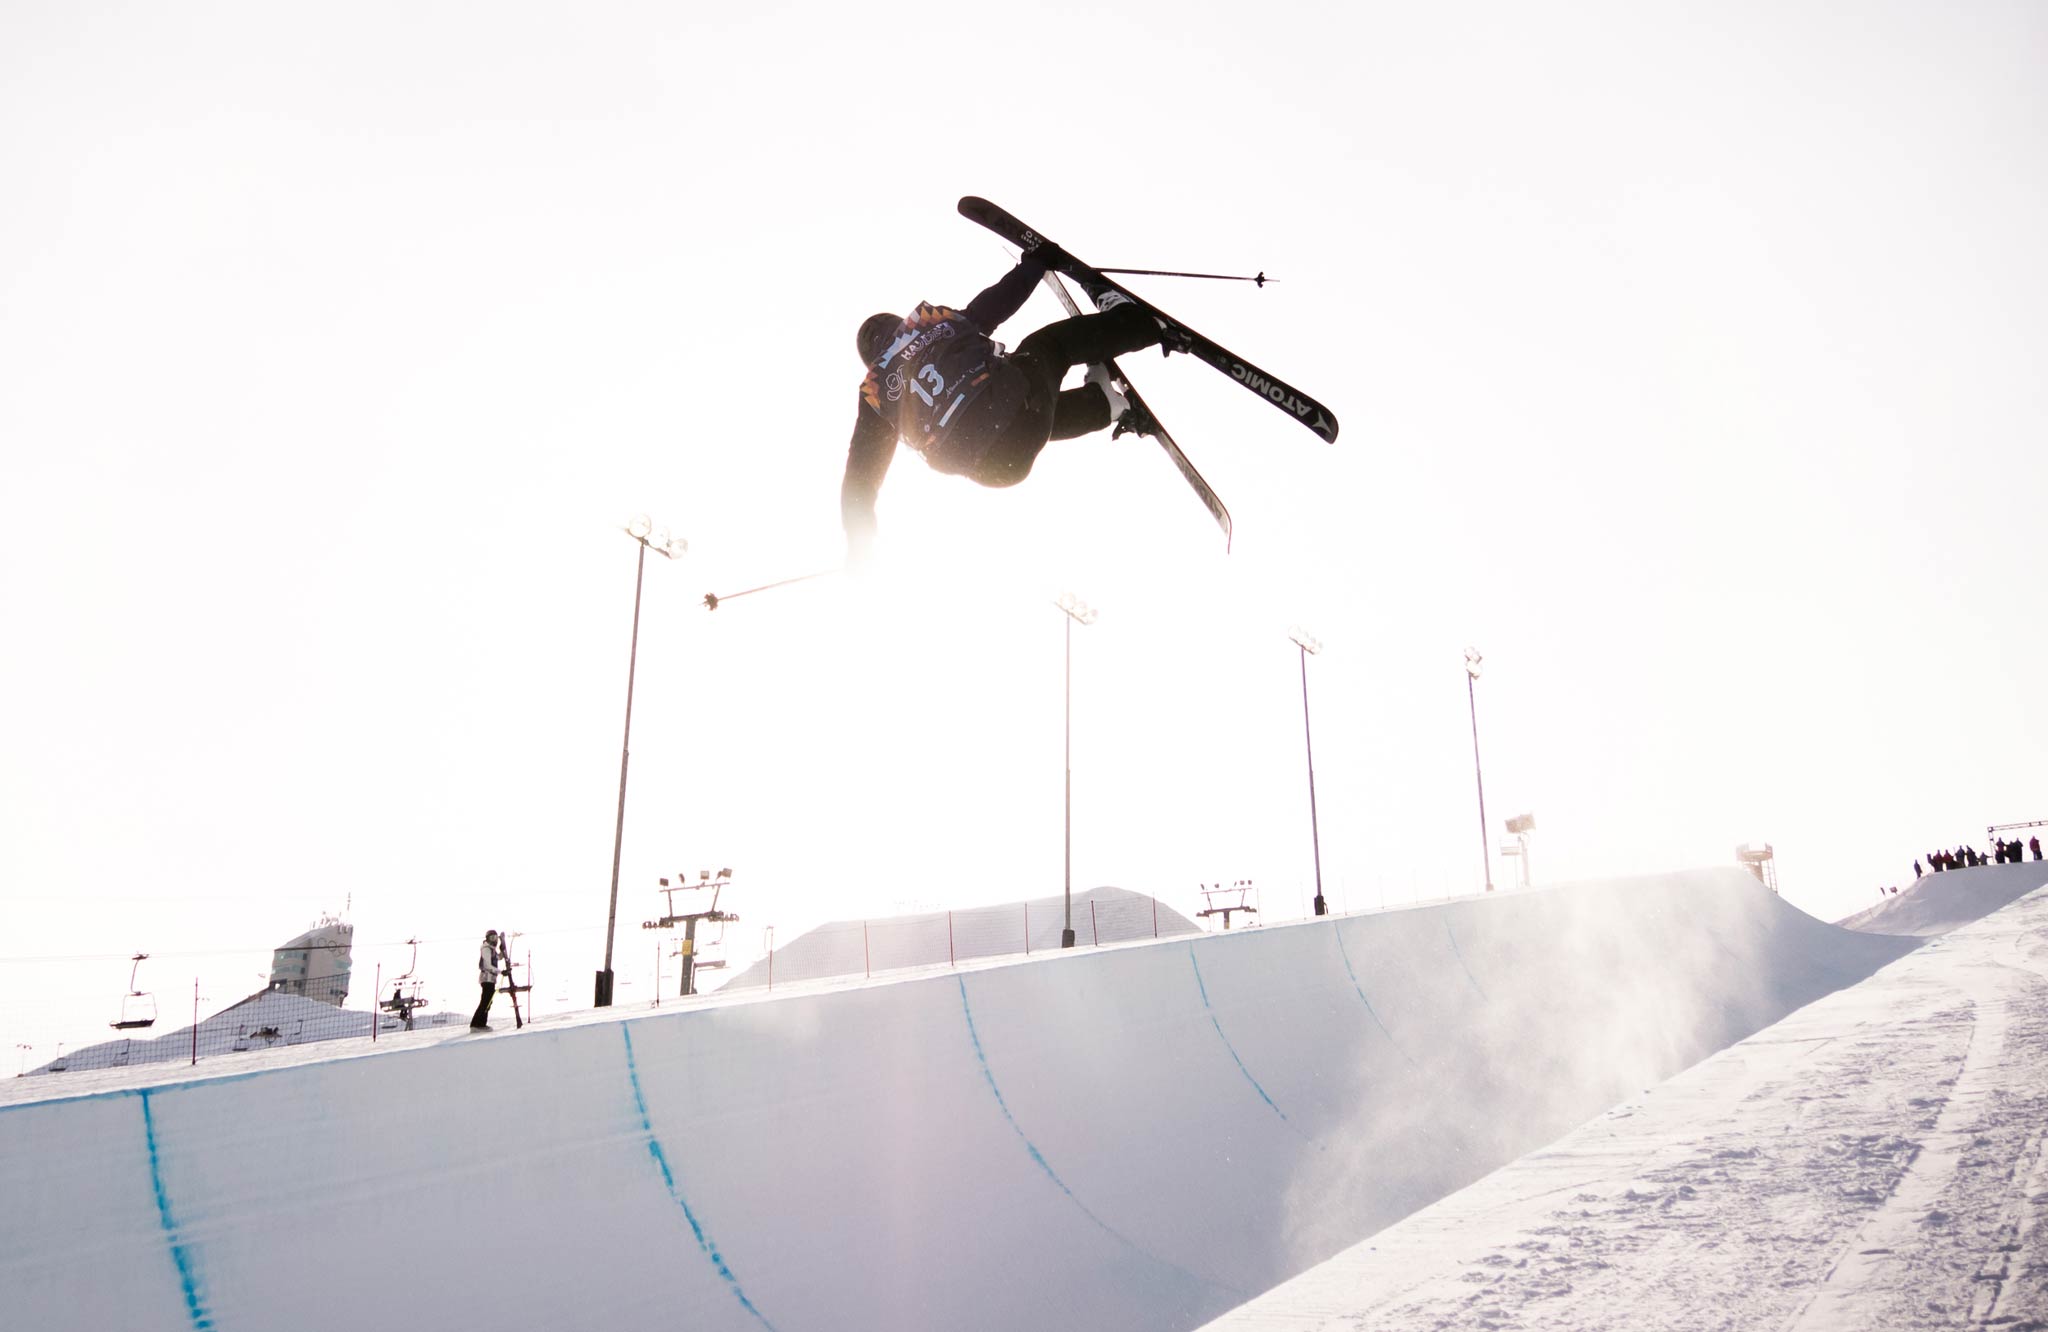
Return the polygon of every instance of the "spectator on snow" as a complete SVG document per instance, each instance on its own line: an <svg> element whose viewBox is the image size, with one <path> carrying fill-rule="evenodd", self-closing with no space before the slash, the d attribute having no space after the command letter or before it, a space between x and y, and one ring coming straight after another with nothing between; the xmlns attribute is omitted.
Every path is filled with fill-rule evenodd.
<svg viewBox="0 0 2048 1332"><path fill-rule="evenodd" d="M2041 844L2038 836L2032 836L2029 841L2029 846L2032 851L2034 860L2038 861L2043 860Z"/></svg>
<svg viewBox="0 0 2048 1332"><path fill-rule="evenodd" d="M488 1030L487 1017L497 986L500 965L499 952L499 938L496 930L486 930L479 955L480 1000L470 1024L471 1030Z"/></svg>
<svg viewBox="0 0 2048 1332"><path fill-rule="evenodd" d="M1913 863L1914 876L1916 880L1923 877L1921 862L1916 859Z"/></svg>

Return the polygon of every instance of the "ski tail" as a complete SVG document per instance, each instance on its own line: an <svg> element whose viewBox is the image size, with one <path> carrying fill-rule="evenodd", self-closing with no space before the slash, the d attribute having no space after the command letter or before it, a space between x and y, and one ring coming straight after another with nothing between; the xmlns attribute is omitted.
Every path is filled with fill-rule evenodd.
<svg viewBox="0 0 2048 1332"><path fill-rule="evenodd" d="M1113 360L1106 363L1111 374L1122 381L1126 387L1126 396L1132 407L1146 416L1155 428L1151 433L1225 534L1227 553L1233 538L1232 518L1222 500L1159 422L1157 416L1139 394L1127 374ZM1077 316L1085 312L1056 272L1047 271L1042 280L1070 314Z"/></svg>

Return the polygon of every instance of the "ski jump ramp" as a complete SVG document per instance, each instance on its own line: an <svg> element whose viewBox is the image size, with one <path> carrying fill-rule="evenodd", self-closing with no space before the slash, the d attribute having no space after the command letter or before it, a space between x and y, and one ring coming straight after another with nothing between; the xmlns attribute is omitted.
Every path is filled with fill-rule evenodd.
<svg viewBox="0 0 2048 1332"><path fill-rule="evenodd" d="M0 1109L0 1322L21 1328L242 1329L408 1326L636 1327L658 1320L709 1329L1194 1328L1815 999L1862 979L1919 943L1815 922L1733 868L1581 885L907 975L857 985L740 996L647 1015L589 1014L521 1032L424 1039L376 1052L73 1096L52 1076L46 1098Z"/></svg>

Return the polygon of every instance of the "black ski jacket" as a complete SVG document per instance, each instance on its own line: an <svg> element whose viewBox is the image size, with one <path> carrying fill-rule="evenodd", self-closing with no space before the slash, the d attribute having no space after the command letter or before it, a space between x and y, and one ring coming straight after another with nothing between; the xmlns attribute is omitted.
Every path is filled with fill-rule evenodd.
<svg viewBox="0 0 2048 1332"><path fill-rule="evenodd" d="M979 294L962 310L922 303L899 326L886 349L863 378L842 488L842 520L848 535L863 539L873 531L876 498L899 441L908 443L942 471L963 472L988 438L957 438L951 426L989 381L1005 353L988 335L1020 310L1046 269L1038 259L1026 255L1009 274ZM985 434L986 421L977 421L976 434Z"/></svg>

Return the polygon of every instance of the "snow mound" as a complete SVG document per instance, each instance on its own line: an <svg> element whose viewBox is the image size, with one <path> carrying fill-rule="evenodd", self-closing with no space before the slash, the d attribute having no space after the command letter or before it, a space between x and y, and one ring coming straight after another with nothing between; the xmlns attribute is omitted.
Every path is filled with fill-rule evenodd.
<svg viewBox="0 0 2048 1332"><path fill-rule="evenodd" d="M1842 927L1867 933L1917 937L1939 936L1989 915L2048 884L2048 862L2030 861L2024 863L1975 867L1926 875L1902 892L1836 923Z"/></svg>
<svg viewBox="0 0 2048 1332"><path fill-rule="evenodd" d="M853 976L975 959L1059 950L1067 916L1065 897L1048 897L999 905L879 919L834 921L809 931L776 950L772 959L757 962L730 978L721 989L815 980ZM1082 947L1200 933L1194 922L1149 896L1114 887L1100 887L1074 894L1072 910L1077 942Z"/></svg>

